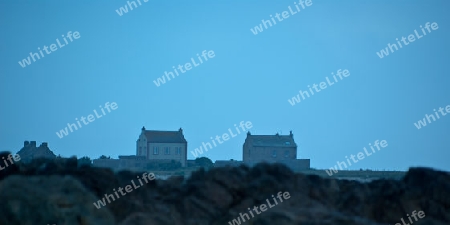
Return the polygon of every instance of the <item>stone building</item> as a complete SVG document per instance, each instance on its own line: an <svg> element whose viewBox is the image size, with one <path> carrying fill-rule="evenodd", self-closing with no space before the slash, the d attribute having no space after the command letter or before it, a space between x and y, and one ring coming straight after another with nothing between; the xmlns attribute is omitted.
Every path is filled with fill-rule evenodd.
<svg viewBox="0 0 450 225"><path fill-rule="evenodd" d="M173 160L181 163L182 167L187 167L187 142L183 135L183 131L181 128L177 131L166 131L146 130L144 126L141 130L141 133L136 143L136 155L145 157L145 159L150 160L160 160L169 161Z"/></svg>
<svg viewBox="0 0 450 225"><path fill-rule="evenodd" d="M296 171L301 170L305 170L310 168L310 159L297 159L297 145L294 140L292 130L289 135L279 135L278 133L274 135L252 135L248 131L246 139L243 145L243 163L250 166L254 166L255 164L263 162L272 163L282 163L286 165L292 169Z"/></svg>
<svg viewBox="0 0 450 225"><path fill-rule="evenodd" d="M47 142L43 142L38 148L36 145L36 141L24 141L24 146L16 153L20 155L22 163L23 162L29 162L33 159L38 158L47 158L52 159L56 158L56 155L49 149L48 144Z"/></svg>

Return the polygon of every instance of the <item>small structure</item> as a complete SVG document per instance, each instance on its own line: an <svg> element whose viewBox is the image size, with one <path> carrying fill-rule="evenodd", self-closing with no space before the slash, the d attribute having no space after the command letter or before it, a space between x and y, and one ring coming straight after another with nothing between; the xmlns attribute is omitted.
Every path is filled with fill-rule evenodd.
<svg viewBox="0 0 450 225"><path fill-rule="evenodd" d="M93 161L93 165L97 167L103 167L110 168L115 171L123 170L138 171L145 171L147 166L148 161L144 156L126 155L128 156L123 155L119 155L118 158L120 159L94 159Z"/></svg>
<svg viewBox="0 0 450 225"><path fill-rule="evenodd" d="M231 159L232 160L216 160L214 164L214 167L240 167L238 166L243 165L243 161L239 161Z"/></svg>
<svg viewBox="0 0 450 225"><path fill-rule="evenodd" d="M119 169L120 162L119 159L95 159L93 160L92 161L92 165L96 167L110 168L111 169L114 171L120 170Z"/></svg>
<svg viewBox="0 0 450 225"><path fill-rule="evenodd" d="M48 144L47 142L43 142L38 148L36 145L36 141L24 141L24 146L16 153L20 155L22 163L23 162L29 162L34 159L39 158L45 158L52 159L56 158L56 155L49 149Z"/></svg>

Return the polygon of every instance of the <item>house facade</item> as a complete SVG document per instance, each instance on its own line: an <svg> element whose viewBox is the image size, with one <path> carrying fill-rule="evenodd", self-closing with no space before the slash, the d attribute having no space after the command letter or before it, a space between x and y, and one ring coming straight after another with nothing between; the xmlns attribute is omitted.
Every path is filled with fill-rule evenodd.
<svg viewBox="0 0 450 225"><path fill-rule="evenodd" d="M177 131L165 131L147 130L143 127L136 143L136 156L144 157L147 160L158 160L169 161L173 160L181 163L182 167L187 167L187 142L184 136L183 131L181 128Z"/></svg>
<svg viewBox="0 0 450 225"><path fill-rule="evenodd" d="M246 139L243 145L243 163L249 166L253 166L258 163L264 162L271 163L282 163L286 165L295 171L309 169L310 167L310 159L297 159L297 145L294 140L292 130L289 135L282 135L278 134L272 135L252 135L248 131Z"/></svg>

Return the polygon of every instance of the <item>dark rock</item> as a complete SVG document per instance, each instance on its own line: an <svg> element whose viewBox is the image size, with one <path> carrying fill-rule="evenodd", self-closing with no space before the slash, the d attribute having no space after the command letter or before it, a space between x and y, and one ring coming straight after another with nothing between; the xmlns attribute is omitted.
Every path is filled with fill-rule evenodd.
<svg viewBox="0 0 450 225"><path fill-rule="evenodd" d="M0 167L1 165L3 169L0 170L0 180L1 180L10 175L18 174L19 172L19 168L17 164L17 163L21 161L15 162L13 158L12 162L13 161L12 165L11 162L9 160L5 160L7 161L7 165L3 162L3 158L5 159L9 158L8 157L11 153L7 151L3 151L5 152L0 152Z"/></svg>
<svg viewBox="0 0 450 225"><path fill-rule="evenodd" d="M412 168L402 180L376 180L370 183L333 179L295 173L282 164L259 164L251 168L246 166L215 168L206 171L202 168L186 180L182 177L172 177L167 180L152 181L115 200L98 211L92 210L94 202L113 192L113 188L117 189L131 184L131 180L137 181L137 176L142 176L143 172L123 171L116 173L109 169L86 166L77 167L72 159L45 160L39 159L27 164L17 164L16 169L3 175L6 179L0 181L0 196L7 203L2 205L0 215L9 224L23 224L34 219L33 224L65 224L61 221L79 221L72 224L88 224L96 219L96 225L111 224L129 225L134 224L169 225L223 225L245 213L249 214L248 209L265 204L280 192L289 192L290 197L261 213L251 218L243 224L275 225L282 224L338 225L343 224L377 225L401 223L401 218L407 219L407 215L414 211L424 211L426 216L416 224L450 224L450 177L449 173L426 168ZM72 178L57 179L55 175L69 175L80 182L74 182ZM103 220L109 212L114 216L114 222ZM64 204L56 204L54 195L63 200ZM71 214L60 213L67 207L71 209ZM37 211L31 216L25 208ZM12 197L18 195L18 189L24 195L18 198ZM19 174L24 176L11 175Z"/></svg>
<svg viewBox="0 0 450 225"><path fill-rule="evenodd" d="M107 208L96 209L93 204L97 197L84 188L80 182L72 177L68 176L39 176L29 177L13 175L0 182L0 198L3 202L0 206L0 216L2 225L37 224L60 224L71 225L82 224L87 225L110 224L115 224L113 216Z"/></svg>

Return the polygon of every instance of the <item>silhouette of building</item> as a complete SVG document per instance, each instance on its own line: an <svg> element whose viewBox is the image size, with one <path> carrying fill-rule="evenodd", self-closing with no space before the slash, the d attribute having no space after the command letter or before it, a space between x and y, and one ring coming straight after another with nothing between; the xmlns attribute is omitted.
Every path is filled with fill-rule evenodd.
<svg viewBox="0 0 450 225"><path fill-rule="evenodd" d="M47 158L52 159L56 158L56 155L49 149L48 144L47 142L43 142L38 148L36 145L36 141L24 141L24 146L16 153L20 155L22 163L23 162L29 162L33 159L40 158Z"/></svg>

